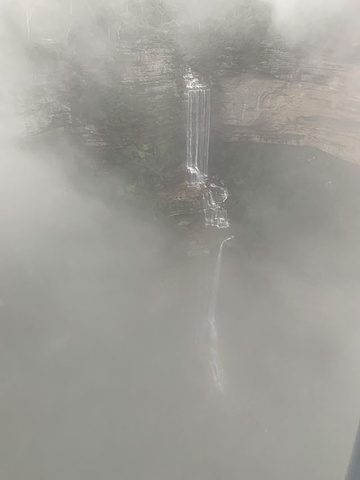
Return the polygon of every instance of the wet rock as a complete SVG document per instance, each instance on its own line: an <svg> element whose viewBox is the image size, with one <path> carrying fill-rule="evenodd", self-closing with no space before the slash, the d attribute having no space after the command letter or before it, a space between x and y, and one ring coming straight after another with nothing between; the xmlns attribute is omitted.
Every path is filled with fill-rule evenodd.
<svg viewBox="0 0 360 480"><path fill-rule="evenodd" d="M245 141L300 146L311 146L350 162L360 163L360 86L357 80L360 73L360 56L338 59L328 52L317 56L301 55L297 52L268 46L256 64L245 67L243 63L236 59L236 52L230 50L222 57L217 82L218 88L213 90L214 104L212 122L213 128L227 141Z"/></svg>

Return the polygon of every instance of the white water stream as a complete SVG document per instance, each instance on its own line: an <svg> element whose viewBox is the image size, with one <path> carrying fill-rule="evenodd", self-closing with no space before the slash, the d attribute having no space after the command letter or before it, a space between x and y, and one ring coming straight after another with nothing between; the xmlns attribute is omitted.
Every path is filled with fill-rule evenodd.
<svg viewBox="0 0 360 480"><path fill-rule="evenodd" d="M205 183L208 173L209 140L210 138L210 108L211 98L210 89L200 83L198 79L189 71L184 77L186 85L187 115L187 181L189 185L201 185Z"/></svg>
<svg viewBox="0 0 360 480"><path fill-rule="evenodd" d="M208 180L208 166L210 131L210 105L211 101L210 88L200 83L190 70L184 77L186 88L187 116L187 184L193 188L203 188L203 207L205 218L205 225L220 228L229 228L229 223L225 203L229 195L228 190L224 187ZM224 393L224 374L219 355L219 341L216 320L216 309L223 249L226 242L234 237L229 237L221 242L216 263L212 288L207 319L210 339L210 364L214 383L217 391Z"/></svg>
<svg viewBox="0 0 360 480"><path fill-rule="evenodd" d="M228 197L228 192L226 188L208 182L208 164L209 154L211 93L209 88L201 83L190 71L184 77L186 88L187 116L187 182L190 187L206 187L203 199L206 226L214 226L218 228L225 228L229 227L227 212L224 204Z"/></svg>
<svg viewBox="0 0 360 480"><path fill-rule="evenodd" d="M225 393L225 386L224 371L221 362L219 352L219 339L216 318L216 310L218 294L219 290L221 269L223 250L224 244L234 238L233 236L223 240L220 246L216 263L210 300L207 320L208 322L210 341L210 352L211 356L210 363L213 378L216 389L221 393Z"/></svg>

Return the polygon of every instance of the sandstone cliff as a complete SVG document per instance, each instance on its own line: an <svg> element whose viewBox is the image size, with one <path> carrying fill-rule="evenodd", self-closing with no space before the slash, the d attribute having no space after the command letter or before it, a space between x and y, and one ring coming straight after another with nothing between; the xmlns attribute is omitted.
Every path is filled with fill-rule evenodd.
<svg viewBox="0 0 360 480"><path fill-rule="evenodd" d="M228 52L221 60L213 92L214 102L213 129L228 141L246 140L255 142L294 145L305 145L315 147L325 152L354 163L360 163L360 65L358 51L354 48L351 56L341 61L329 52L324 53L316 58L290 51L268 48L263 53L257 64L248 65L236 52Z"/></svg>

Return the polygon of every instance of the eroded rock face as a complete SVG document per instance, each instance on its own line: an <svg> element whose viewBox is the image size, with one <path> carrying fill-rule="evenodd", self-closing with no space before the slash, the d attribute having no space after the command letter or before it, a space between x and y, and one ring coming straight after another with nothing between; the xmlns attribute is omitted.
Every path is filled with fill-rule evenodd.
<svg viewBox="0 0 360 480"><path fill-rule="evenodd" d="M250 69L241 69L241 59L236 60L229 54L223 63L217 79L218 88L213 91L214 102L213 129L220 133L223 138L229 141L245 140L254 142L317 147L325 152L354 163L360 163L360 62L357 55L343 63L333 58L330 54L322 55L317 58L301 58L279 50L270 50L261 61Z"/></svg>
<svg viewBox="0 0 360 480"><path fill-rule="evenodd" d="M80 138L82 143L103 158L110 152L111 159L123 157L125 163L137 162L140 168L159 171L168 158L178 157L170 163L181 163L185 157L184 110L181 99L183 90L182 76L185 70L184 60L177 49L176 42L154 32L139 37L123 32L112 46L112 51L92 50L87 58L81 56L81 71L73 73L70 87L59 81L60 75L43 75L36 80L31 102L27 106L27 120L28 134L33 135L53 130L66 129ZM360 163L360 51L355 46L344 55L324 50L317 55L272 44L265 46L258 53L240 53L226 47L217 59L217 66L209 83L212 88L212 131L227 141L244 141L314 147L349 162ZM60 57L52 61L60 72L64 62ZM68 79L66 70L62 77Z"/></svg>
<svg viewBox="0 0 360 480"><path fill-rule="evenodd" d="M184 68L178 55L176 44L166 37L151 30L135 36L130 32L120 31L119 38L86 48L74 44L63 48L63 58L59 57L49 67L49 59L42 51L35 60L36 75L32 78L23 107L27 135L32 136L67 128L70 133L78 138L82 144L95 152L101 157L112 151L115 156L120 156L119 152L129 149L129 156L137 155L140 161L154 153L153 143L157 146L156 155L171 143L175 143L182 120L182 77Z"/></svg>

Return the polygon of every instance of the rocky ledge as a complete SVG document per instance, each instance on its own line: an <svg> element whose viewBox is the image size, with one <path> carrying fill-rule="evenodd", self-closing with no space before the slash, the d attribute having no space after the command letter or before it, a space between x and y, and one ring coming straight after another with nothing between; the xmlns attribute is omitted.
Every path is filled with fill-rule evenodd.
<svg viewBox="0 0 360 480"><path fill-rule="evenodd" d="M326 52L316 57L296 54L269 46L255 64L249 65L234 51L230 51L221 58L213 93L213 128L224 140L231 141L245 140L260 143L269 143L290 145L311 146L350 162L360 163L360 85L358 81L360 70L360 50L354 47L347 57L340 60L331 52Z"/></svg>

